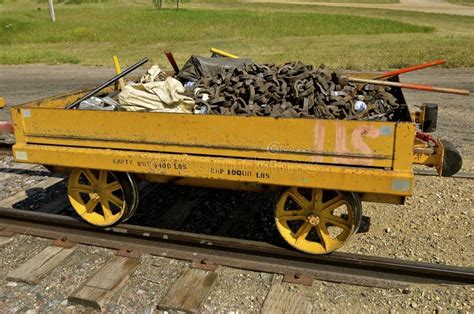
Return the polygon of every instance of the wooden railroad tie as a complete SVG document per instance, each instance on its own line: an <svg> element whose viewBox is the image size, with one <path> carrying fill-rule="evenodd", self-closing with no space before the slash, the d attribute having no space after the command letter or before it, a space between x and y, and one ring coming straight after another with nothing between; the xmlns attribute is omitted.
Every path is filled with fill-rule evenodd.
<svg viewBox="0 0 474 314"><path fill-rule="evenodd" d="M261 312L264 313L290 313L301 314L312 313L313 306L307 297L301 293L294 291L289 290L290 284L286 283L282 283L281 279L274 279L272 286L265 299Z"/></svg>
<svg viewBox="0 0 474 314"><path fill-rule="evenodd" d="M10 281L24 282L30 284L37 284L42 278L48 274L55 268L61 264L74 252L77 247L72 242L56 241L53 244L47 247L37 254L15 269L10 271L7 275L7 280ZM58 245L60 243L66 243L68 244Z"/></svg>
<svg viewBox="0 0 474 314"><path fill-rule="evenodd" d="M199 312L201 307L207 298L212 289L213 288L217 278L217 273L196 268L190 268L185 271L171 287L161 301L157 308L164 311L172 310L173 311L181 311L189 313L195 313Z"/></svg>
<svg viewBox="0 0 474 314"><path fill-rule="evenodd" d="M103 310L119 288L125 285L128 279L135 270L140 265L140 257L125 257L126 253L119 253L110 260L91 277L78 287L67 299L72 303L76 303L102 310Z"/></svg>

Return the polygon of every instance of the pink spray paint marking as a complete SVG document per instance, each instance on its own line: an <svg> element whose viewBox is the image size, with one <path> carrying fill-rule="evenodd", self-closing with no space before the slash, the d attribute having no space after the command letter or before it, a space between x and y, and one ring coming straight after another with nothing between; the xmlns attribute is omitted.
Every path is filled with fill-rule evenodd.
<svg viewBox="0 0 474 314"><path fill-rule="evenodd" d="M366 138L376 139L380 136L380 132L378 128L370 125L361 125L356 127L352 132L350 136L350 143L352 150L349 149L347 143L347 128L345 122L335 122L335 153L347 155L352 151L356 151L369 158L338 157L334 157L334 162L337 163L364 165L371 165L374 161L369 157L373 157L373 153L370 147L364 140ZM314 148L317 153L324 151L325 141L325 130L326 126L320 121L317 120L314 131ZM323 162L323 155L318 155L313 157L315 162Z"/></svg>

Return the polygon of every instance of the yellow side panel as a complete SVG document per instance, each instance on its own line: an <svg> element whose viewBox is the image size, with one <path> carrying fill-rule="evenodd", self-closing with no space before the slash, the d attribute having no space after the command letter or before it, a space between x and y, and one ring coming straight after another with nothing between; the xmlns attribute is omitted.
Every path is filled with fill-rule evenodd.
<svg viewBox="0 0 474 314"><path fill-rule="evenodd" d="M287 160L322 163L356 165L392 168L396 124L388 122L349 121L306 119L278 119L266 117L254 117L178 114L71 110L35 108L15 108L22 111L24 122L24 131L27 143L50 144L69 146L100 147L123 149L173 152L206 155L235 156L249 158Z"/></svg>
<svg viewBox="0 0 474 314"><path fill-rule="evenodd" d="M143 174L232 181L283 186L291 186L330 189L368 193L373 193L404 196L411 195L413 187L413 173L354 167L321 165L289 162L210 157L176 154L137 152L118 150L83 148L68 148L56 146L15 144L14 149L14 155L18 161L51 165L86 168L139 173Z"/></svg>

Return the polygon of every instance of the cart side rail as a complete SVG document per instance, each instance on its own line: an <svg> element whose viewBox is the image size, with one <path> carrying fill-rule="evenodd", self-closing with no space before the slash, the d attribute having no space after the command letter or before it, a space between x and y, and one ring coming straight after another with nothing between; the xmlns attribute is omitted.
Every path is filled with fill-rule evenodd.
<svg viewBox="0 0 474 314"><path fill-rule="evenodd" d="M71 168L83 168L96 169L144 174L150 176L163 176L179 178L190 178L231 181L242 184L317 188L348 191L381 195L406 196L412 194L413 186L413 172L395 171L346 166L324 165L278 161L254 160L238 158L231 158L148 152L138 152L122 150L112 150L92 148L66 147L47 145L23 144L17 143L13 148L14 154L19 161L38 163L45 163L49 165Z"/></svg>

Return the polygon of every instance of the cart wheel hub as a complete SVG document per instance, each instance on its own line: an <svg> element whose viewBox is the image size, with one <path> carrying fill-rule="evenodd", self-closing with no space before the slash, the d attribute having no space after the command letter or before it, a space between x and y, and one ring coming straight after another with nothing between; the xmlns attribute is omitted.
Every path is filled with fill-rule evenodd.
<svg viewBox="0 0 474 314"><path fill-rule="evenodd" d="M95 192L94 192L90 194L90 198L91 200L96 201L100 200L100 198L99 194L98 194Z"/></svg>
<svg viewBox="0 0 474 314"><path fill-rule="evenodd" d="M308 223L314 226L318 225L320 222L320 218L318 216L310 215L307 217L307 221L310 222Z"/></svg>

